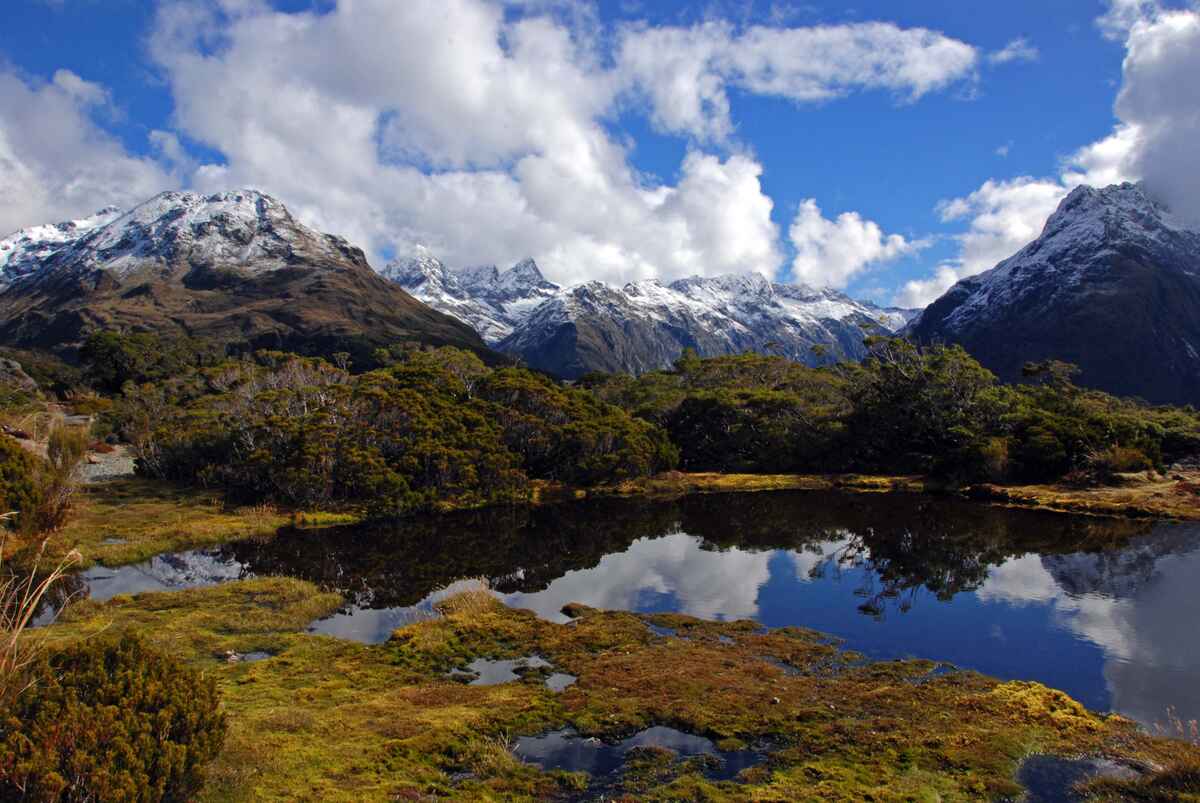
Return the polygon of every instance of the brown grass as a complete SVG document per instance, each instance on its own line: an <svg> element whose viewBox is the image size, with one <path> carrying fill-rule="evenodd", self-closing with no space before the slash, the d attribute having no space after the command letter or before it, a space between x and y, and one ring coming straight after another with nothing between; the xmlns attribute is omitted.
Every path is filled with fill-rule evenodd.
<svg viewBox="0 0 1200 803"><path fill-rule="evenodd" d="M28 670L47 645L46 630L32 631L30 626L39 607L48 592L81 559L77 551L69 553L44 574L39 571L45 543L30 567L17 574L3 564L2 539L0 539L0 591L0 703L8 702L35 683Z"/></svg>

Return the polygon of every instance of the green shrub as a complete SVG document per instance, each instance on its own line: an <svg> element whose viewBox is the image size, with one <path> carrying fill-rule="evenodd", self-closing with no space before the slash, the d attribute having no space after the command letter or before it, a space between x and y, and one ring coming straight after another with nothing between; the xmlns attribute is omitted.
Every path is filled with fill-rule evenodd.
<svg viewBox="0 0 1200 803"><path fill-rule="evenodd" d="M0 514L30 510L39 503L40 498L38 476L38 458L20 446L16 440L6 435L0 435Z"/></svg>
<svg viewBox="0 0 1200 803"><path fill-rule="evenodd" d="M175 660L153 651L135 637L89 641L44 658L36 674L38 684L22 694L0 714L0 800L75 801L183 801L192 799L202 783L204 766L220 752L226 726L214 682Z"/></svg>

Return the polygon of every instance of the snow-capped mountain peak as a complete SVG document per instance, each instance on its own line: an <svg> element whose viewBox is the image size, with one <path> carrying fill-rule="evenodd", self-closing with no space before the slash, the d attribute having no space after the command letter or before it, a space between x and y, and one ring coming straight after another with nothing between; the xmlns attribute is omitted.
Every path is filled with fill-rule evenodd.
<svg viewBox="0 0 1200 803"><path fill-rule="evenodd" d="M179 265L217 267L255 273L284 268L301 257L313 260L336 259L354 250L341 238L316 232L298 223L281 202L258 191L248 189L209 195L174 191L163 192L126 212L110 207L84 220L23 231L3 241L9 246L0 281L3 285L69 270L76 273L103 271L120 278L145 269L158 270Z"/></svg>
<svg viewBox="0 0 1200 803"><path fill-rule="evenodd" d="M905 332L921 342L957 342L1004 380L1019 380L1026 362L1053 359L1073 363L1081 369L1079 383L1123 395L1137 395L1157 402L1200 403L1200 225L1183 222L1138 184L1125 183L1102 188L1081 186L1070 192L1047 221L1039 237L990 270L957 283L913 320Z"/></svg>
<svg viewBox="0 0 1200 803"><path fill-rule="evenodd" d="M20 230L0 240L0 286L6 285L15 279L32 273L53 253L98 227L102 227L121 216L122 210L114 206L108 206L84 218L52 224L37 225Z"/></svg>
<svg viewBox="0 0 1200 803"><path fill-rule="evenodd" d="M594 369L639 372L666 367L687 347L707 356L757 351L780 353L805 362L858 357L864 353L863 335L873 327L892 332L907 321L908 311L885 310L856 301L835 290L819 290L801 285L777 284L757 273L689 277L666 283L657 279L639 280L617 288L594 280L563 289L544 278L533 259L523 260L504 272L491 265L452 271L437 263L425 270L411 258L391 264L383 273L424 302L473 326L485 340L500 350L523 357L530 365L569 377ZM812 352L816 344L826 348L824 358Z"/></svg>
<svg viewBox="0 0 1200 803"><path fill-rule="evenodd" d="M498 342L511 334L515 326L535 307L558 292L562 288L545 279L533 259L524 259L503 272L495 265L474 266L455 270L449 269L426 248L418 246L412 255L394 260L379 272L385 277L399 284L416 298L471 325L489 343Z"/></svg>
<svg viewBox="0 0 1200 803"><path fill-rule="evenodd" d="M1071 191L1047 221L1039 237L993 269L964 280L946 293L967 296L942 323L953 330L982 317L989 318L1003 313L1007 305L1026 296L1037 286L1044 295L1042 283L1052 279L1052 294L1076 292L1088 279L1088 267L1117 253L1136 254L1153 263L1178 263L1176 253L1200 253L1200 232L1191 229L1145 192L1142 184L1126 183L1100 188L1082 185ZM916 327L922 318L936 313L933 305L912 324ZM1195 267L1183 267L1187 271L1195 272Z"/></svg>

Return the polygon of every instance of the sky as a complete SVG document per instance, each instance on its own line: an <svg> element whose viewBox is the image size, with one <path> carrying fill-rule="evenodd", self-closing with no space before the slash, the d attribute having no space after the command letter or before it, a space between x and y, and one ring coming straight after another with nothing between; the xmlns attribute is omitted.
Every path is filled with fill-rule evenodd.
<svg viewBox="0 0 1200 803"><path fill-rule="evenodd" d="M532 255L549 278L564 284L758 272L780 281L834 287L880 303L922 307L959 279L990 268L1036 237L1049 214L1073 186L1138 180L1180 216L1200 221L1200 6L1192 0L1011 0L1003 4L934 0L862 0L854 4L760 0L7 0L0 36L0 232L85 216L108 204L128 208L167 188L215 192L251 187L278 197L304 222L363 246L376 267L423 244L451 266L512 263Z"/></svg>

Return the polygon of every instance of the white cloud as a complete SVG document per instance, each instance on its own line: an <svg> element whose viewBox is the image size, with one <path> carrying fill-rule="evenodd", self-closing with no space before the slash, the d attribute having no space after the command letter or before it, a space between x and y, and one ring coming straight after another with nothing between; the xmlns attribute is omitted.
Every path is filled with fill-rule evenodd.
<svg viewBox="0 0 1200 803"><path fill-rule="evenodd" d="M1200 61L1200 9L1166 9L1151 0L1111 0L1109 12L1098 22L1107 35L1125 40L1122 85L1114 106L1119 122L1110 135L1070 155L1057 177L990 180L966 197L943 202L940 208L946 219L969 219L967 232L960 236L961 250L958 259L939 265L931 278L908 282L897 295L897 302L927 305L956 280L987 270L1031 241L1062 198L1078 184L1105 186L1123 181L1143 181L1148 193L1165 202L1178 216L1200 223L1200 144Z"/></svg>
<svg viewBox="0 0 1200 803"><path fill-rule="evenodd" d="M1143 179L1148 189L1167 203L1176 213L1200 222L1200 104L1200 11L1194 10L1157 11L1133 24L1126 43L1127 54L1123 66L1123 83L1115 107L1118 117L1137 133L1123 167L1129 172Z"/></svg>
<svg viewBox="0 0 1200 803"><path fill-rule="evenodd" d="M177 131L219 152L225 163L196 166L191 183L203 190L252 185L279 196L305 221L351 238L375 256L424 243L450 263L510 262L532 254L552 278L565 284L591 278L611 281L755 271L773 276L783 260L778 228L770 219L772 200L763 193L760 162L735 147L725 155L690 149L673 184L640 174L629 162L629 143L608 132L606 122L637 97L650 96L655 121L672 130L730 134L725 86L796 99L822 99L862 88L891 90L907 100L946 86L974 71L975 49L935 32L878 24L796 29L749 28L738 34L726 24L710 23L687 29L624 29L613 53L591 17L573 15L559 3L524 4L519 14L487 0L361 0L342 3L324 14L274 12L255 3L178 0L161 7L150 48L174 95ZM159 137L155 142L166 160L179 161L173 141ZM662 38L678 57L660 69L654 58L670 56ZM720 52L719 63L693 53Z"/></svg>
<svg viewBox="0 0 1200 803"><path fill-rule="evenodd" d="M1097 646L1104 654L1103 670L1113 710L1148 724L1165 722L1167 707L1176 707L1188 718L1200 712L1200 688L1196 677L1200 659L1200 640L1179 637L1182 613L1194 606L1196 570L1200 569L1200 553L1193 548L1195 532L1188 528L1167 525L1120 551L1052 557L1022 556L991 569L977 596L986 603L1051 607L1056 625Z"/></svg>
<svg viewBox="0 0 1200 803"><path fill-rule="evenodd" d="M826 101L859 90L888 90L907 102L972 76L979 56L974 47L940 33L921 28L906 29L880 22L794 28L753 26L740 32L727 22L710 22L689 28L628 28L622 34L617 63L624 79L649 98L654 123L663 131L720 141L733 132L728 93L730 88L802 102Z"/></svg>
<svg viewBox="0 0 1200 803"><path fill-rule="evenodd" d="M758 612L758 593L770 576L769 564L775 552L757 552L734 549L715 551L702 549L700 539L684 533L674 533L662 537L636 540L625 552L606 555L594 568L568 572L540 592L508 594L504 602L514 607L532 610L544 618L560 621L564 619L560 611L569 602L579 602L604 610L637 610L639 601L651 594L672 595L677 604L671 609L697 618L732 620L755 617Z"/></svg>
<svg viewBox="0 0 1200 803"><path fill-rule="evenodd" d="M991 64L1005 64L1015 62L1030 62L1037 61L1040 57L1040 51L1024 37L1020 37L1011 41L1002 49L988 54L987 59Z"/></svg>
<svg viewBox="0 0 1200 803"><path fill-rule="evenodd" d="M856 212L843 213L834 220L826 219L814 199L808 199L802 202L788 233L796 252L792 265L792 279L817 286L844 287L851 278L869 266L889 261L918 250L927 243L909 241L897 234L885 235L877 223L864 219Z"/></svg>
<svg viewBox="0 0 1200 803"><path fill-rule="evenodd" d="M0 236L22 227L83 216L110 204L133 204L167 187L176 186L179 180L152 160L128 155L121 143L101 129L90 117L91 112L109 104L108 90L69 71L59 69L50 82L31 81L10 70L0 69L0 188Z"/></svg>

